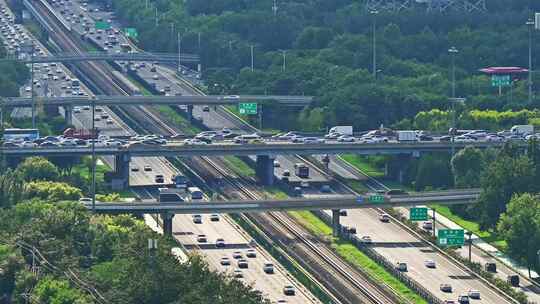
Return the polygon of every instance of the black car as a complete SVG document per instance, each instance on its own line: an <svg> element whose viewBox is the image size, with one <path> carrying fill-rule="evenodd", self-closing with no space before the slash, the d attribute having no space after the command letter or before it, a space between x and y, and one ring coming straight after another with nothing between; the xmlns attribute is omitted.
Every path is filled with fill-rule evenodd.
<svg viewBox="0 0 540 304"><path fill-rule="evenodd" d="M451 141L451 136L447 136L447 135L445 136L441 136L439 139L439 141L444 141L442 142L447 141Z"/></svg>
<svg viewBox="0 0 540 304"><path fill-rule="evenodd" d="M422 134L424 135L421 135L418 137L420 141L432 141L435 139L431 136L427 135Z"/></svg>

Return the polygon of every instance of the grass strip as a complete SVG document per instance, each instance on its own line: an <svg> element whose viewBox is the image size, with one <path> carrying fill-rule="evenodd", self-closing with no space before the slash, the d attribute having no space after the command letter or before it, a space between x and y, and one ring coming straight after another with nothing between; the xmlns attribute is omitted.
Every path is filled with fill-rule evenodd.
<svg viewBox="0 0 540 304"><path fill-rule="evenodd" d="M434 208L437 212L450 220L465 229L472 232L481 238L486 242L496 247L501 251L505 251L507 247L507 243L501 237L494 233L487 231L480 230L478 223L468 220L464 219L458 215L453 213L448 206L434 204L429 207Z"/></svg>
<svg viewBox="0 0 540 304"><path fill-rule="evenodd" d="M359 250L351 243L333 238L331 245L340 256L353 265L362 269L377 281L382 282L389 286L403 297L415 303L423 304L427 302L398 279L394 277L382 267ZM306 228L316 235L328 238L332 233L332 228L327 225L319 218L310 211L295 211L289 213L299 221Z"/></svg>
<svg viewBox="0 0 540 304"><path fill-rule="evenodd" d="M359 155L353 154L343 154L345 155L340 155L343 160L344 160L358 169L367 174L371 176L376 178L379 177L384 177L384 172L378 168L375 167L371 164L363 157Z"/></svg>
<svg viewBox="0 0 540 304"><path fill-rule="evenodd" d="M224 156L223 159L226 164L227 162L227 167L231 169L237 174L243 176L254 177L256 172L243 161L237 157L235 156Z"/></svg>

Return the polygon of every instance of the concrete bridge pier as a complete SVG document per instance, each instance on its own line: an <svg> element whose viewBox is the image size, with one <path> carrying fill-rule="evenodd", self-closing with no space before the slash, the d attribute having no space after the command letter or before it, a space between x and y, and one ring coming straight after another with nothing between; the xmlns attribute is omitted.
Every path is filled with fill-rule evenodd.
<svg viewBox="0 0 540 304"><path fill-rule="evenodd" d="M130 162L130 156L125 153L115 155L115 172L112 172L105 178L110 181L111 187L114 190L122 190L128 188L129 184Z"/></svg>
<svg viewBox="0 0 540 304"><path fill-rule="evenodd" d="M193 114L194 106L192 105L187 105L187 113L189 121L192 122L194 117Z"/></svg>
<svg viewBox="0 0 540 304"><path fill-rule="evenodd" d="M340 216L340 210L338 209L333 209L332 212L332 224L333 236L335 237L339 237L341 233Z"/></svg>
<svg viewBox="0 0 540 304"><path fill-rule="evenodd" d="M271 186L274 182L274 161L275 157L267 155L257 155L256 162L256 166L255 170L258 178L261 183L266 186Z"/></svg>
<svg viewBox="0 0 540 304"><path fill-rule="evenodd" d="M65 118L67 126L68 125L73 125L73 107L71 106L64 106Z"/></svg>
<svg viewBox="0 0 540 304"><path fill-rule="evenodd" d="M171 236L172 238L172 234L173 226L172 221L174 217L174 214L172 213L162 213L161 216L163 223L163 234L166 236Z"/></svg>

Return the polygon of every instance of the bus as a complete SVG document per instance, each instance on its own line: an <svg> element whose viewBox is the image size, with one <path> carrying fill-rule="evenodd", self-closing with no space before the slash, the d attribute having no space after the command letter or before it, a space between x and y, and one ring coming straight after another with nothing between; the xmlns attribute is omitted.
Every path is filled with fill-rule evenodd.
<svg viewBox="0 0 540 304"><path fill-rule="evenodd" d="M297 163L294 165L295 171L295 175L301 178L309 178L309 167L308 167L303 163Z"/></svg>
<svg viewBox="0 0 540 304"><path fill-rule="evenodd" d="M39 130L37 129L24 129L12 128L4 129L3 140L9 141L20 140L31 141L35 140L39 138Z"/></svg>
<svg viewBox="0 0 540 304"><path fill-rule="evenodd" d="M188 181L186 176L179 174L175 174L171 179L171 180L175 185L176 188L183 189L185 190L187 187L187 183Z"/></svg>
<svg viewBox="0 0 540 304"><path fill-rule="evenodd" d="M196 200L203 199L203 192L197 187L188 187L188 192L191 196L192 201L193 200Z"/></svg>

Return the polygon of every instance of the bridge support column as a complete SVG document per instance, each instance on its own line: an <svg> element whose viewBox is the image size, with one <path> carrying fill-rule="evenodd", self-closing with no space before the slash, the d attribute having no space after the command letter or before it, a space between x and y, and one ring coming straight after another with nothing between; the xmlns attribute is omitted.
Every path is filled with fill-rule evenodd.
<svg viewBox="0 0 540 304"><path fill-rule="evenodd" d="M269 186L273 185L274 181L274 157L266 155L257 155L256 162L256 174L262 185Z"/></svg>
<svg viewBox="0 0 540 304"><path fill-rule="evenodd" d="M187 105L187 113L189 121L192 122L193 120L193 114L194 106L192 105Z"/></svg>
<svg viewBox="0 0 540 304"><path fill-rule="evenodd" d="M68 125L73 125L73 107L71 106L64 106L65 118L67 126Z"/></svg>
<svg viewBox="0 0 540 304"><path fill-rule="evenodd" d="M340 216L340 210L338 209L333 209L332 212L332 224L333 236L335 237L339 237L341 233Z"/></svg>
<svg viewBox="0 0 540 304"><path fill-rule="evenodd" d="M129 175L130 171L129 167L130 161L130 156L127 154L120 154L115 156L115 171L112 175L110 179L111 184L111 188L115 190L121 190L126 189L129 185Z"/></svg>
<svg viewBox="0 0 540 304"><path fill-rule="evenodd" d="M170 213L162 213L161 216L163 223L163 234L166 236L171 236L172 238L172 228L173 226L172 221L174 217L174 214Z"/></svg>

